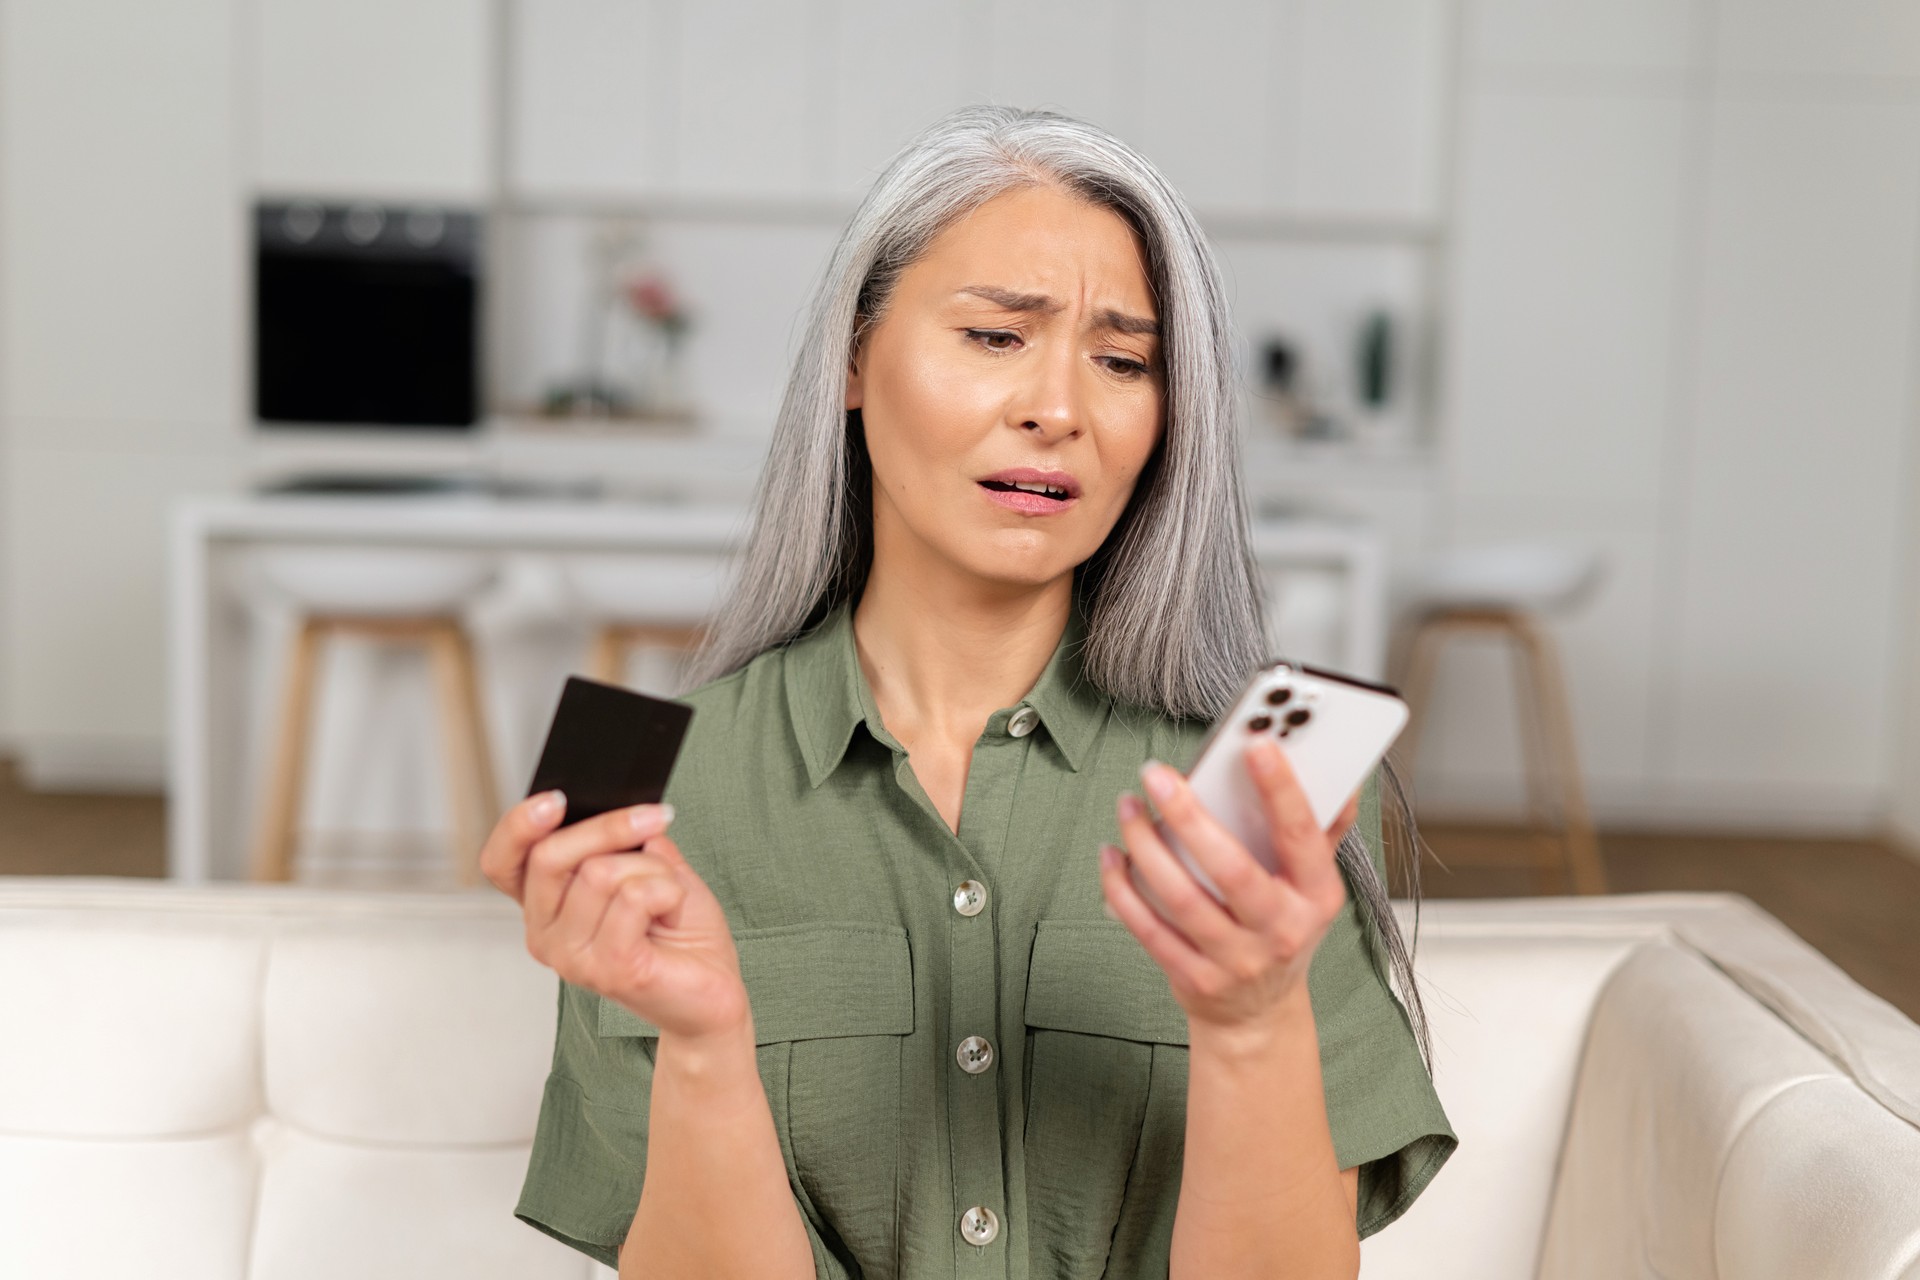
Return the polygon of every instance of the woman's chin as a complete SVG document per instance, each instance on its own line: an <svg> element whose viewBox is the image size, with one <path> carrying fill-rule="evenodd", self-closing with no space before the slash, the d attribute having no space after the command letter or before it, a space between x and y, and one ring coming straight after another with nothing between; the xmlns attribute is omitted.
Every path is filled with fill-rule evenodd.
<svg viewBox="0 0 1920 1280"><path fill-rule="evenodd" d="M961 567L972 576L1010 591L1037 590L1052 585L1064 576L1070 576L1082 557L1076 558L1056 545L1037 547L1026 545L1009 546L996 544L996 540L989 540L987 555L971 554L961 562Z"/></svg>
<svg viewBox="0 0 1920 1280"><path fill-rule="evenodd" d="M1072 571L1098 547L1083 547L1087 539L1066 528L1029 521L1023 528L959 518L942 521L925 511L905 531L909 536L896 542L883 538L879 558L896 560L898 570L912 576L930 575L936 579L949 574L978 581L983 588L1017 592L1047 588ZM918 547L903 557L886 556L888 544L902 551Z"/></svg>

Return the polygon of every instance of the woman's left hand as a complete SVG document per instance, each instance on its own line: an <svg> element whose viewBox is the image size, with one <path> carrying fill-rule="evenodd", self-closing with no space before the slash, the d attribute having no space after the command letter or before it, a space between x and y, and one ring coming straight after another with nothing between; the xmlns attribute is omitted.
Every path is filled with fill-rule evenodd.
<svg viewBox="0 0 1920 1280"><path fill-rule="evenodd" d="M1278 873L1271 873L1199 803L1185 779L1165 764L1149 764L1142 778L1165 824L1223 893L1218 901L1197 882L1160 836L1143 802L1131 794L1119 797L1120 828L1127 850L1106 846L1101 853L1102 889L1111 912L1124 923L1168 976L1173 993L1192 1021L1223 1028L1253 1027L1305 993L1305 980L1314 950L1347 900L1335 857L1335 846L1358 817L1358 794L1351 798L1330 830L1321 830L1283 752L1274 742L1262 739L1250 743L1244 757L1266 811ZM1129 864L1163 907L1165 916L1144 898L1129 872Z"/></svg>

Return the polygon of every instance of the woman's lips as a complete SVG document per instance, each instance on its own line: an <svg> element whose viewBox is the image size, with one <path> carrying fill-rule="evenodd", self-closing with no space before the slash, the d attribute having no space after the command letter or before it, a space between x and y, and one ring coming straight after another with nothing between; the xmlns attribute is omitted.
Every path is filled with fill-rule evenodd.
<svg viewBox="0 0 1920 1280"><path fill-rule="evenodd" d="M1073 507L1078 501L1077 497L1056 498L1041 493L1018 489L992 487L984 482L978 485L979 491L989 499L1008 509L1028 515L1050 515L1062 513Z"/></svg>

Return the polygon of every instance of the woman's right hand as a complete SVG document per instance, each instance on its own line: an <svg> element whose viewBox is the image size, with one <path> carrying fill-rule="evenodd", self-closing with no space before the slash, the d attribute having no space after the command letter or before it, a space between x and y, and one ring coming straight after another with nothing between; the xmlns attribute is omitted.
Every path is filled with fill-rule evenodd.
<svg viewBox="0 0 1920 1280"><path fill-rule="evenodd" d="M561 829L566 797L556 791L535 795L509 809L491 832L481 852L480 867L490 882L522 905L529 953L567 981L612 1000L671 1035L692 1039L740 1030L749 1023L750 1011L734 943L722 907L665 833L673 815L670 805L643 805L612 811Z"/></svg>

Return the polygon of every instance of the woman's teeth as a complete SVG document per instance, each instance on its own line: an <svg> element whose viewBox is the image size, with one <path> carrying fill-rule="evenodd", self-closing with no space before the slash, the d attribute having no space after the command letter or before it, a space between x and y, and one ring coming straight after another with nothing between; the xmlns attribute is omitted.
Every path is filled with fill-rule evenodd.
<svg viewBox="0 0 1920 1280"><path fill-rule="evenodd" d="M1005 490L1017 490L1035 493L1061 500L1068 496L1066 490L1038 483L986 481L982 483L990 487Z"/></svg>

